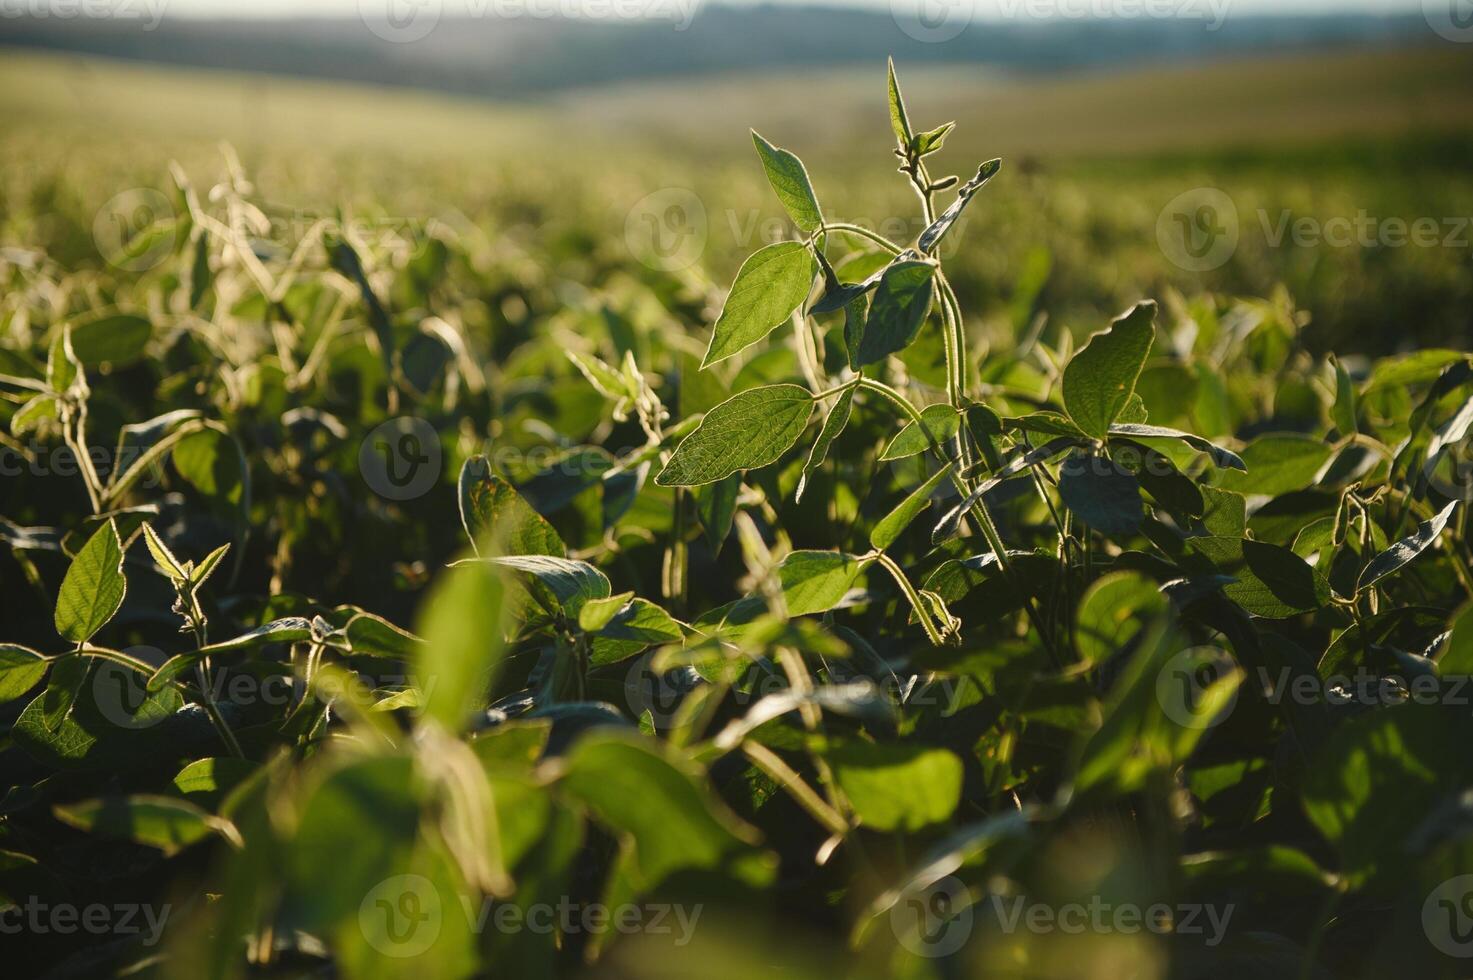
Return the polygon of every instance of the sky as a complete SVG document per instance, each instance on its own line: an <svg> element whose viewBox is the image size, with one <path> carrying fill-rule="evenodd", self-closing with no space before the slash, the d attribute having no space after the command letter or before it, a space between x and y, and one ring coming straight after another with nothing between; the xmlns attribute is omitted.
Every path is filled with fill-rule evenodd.
<svg viewBox="0 0 1473 980"><path fill-rule="evenodd" d="M166 0L168 15L197 16L239 16L332 15L357 16L361 4L382 6L387 2L397 2L409 7L416 3L437 2L433 0ZM1423 0L1214 0L1218 3L1228 3L1234 13L1318 14L1323 13L1410 13L1422 10ZM972 0L977 15L999 17L1023 7L1030 10L1088 10L1111 5L1111 0ZM460 9L484 10L496 0L438 0L447 13ZM816 0L848 6L889 6L890 0ZM1133 3L1148 7L1163 0L1114 0L1124 8ZM1190 8L1194 0L1177 0L1177 7ZM910 7L916 0L896 0ZM758 2L754 0L735 0L739 2ZM815 0L792 0L807 3Z"/></svg>

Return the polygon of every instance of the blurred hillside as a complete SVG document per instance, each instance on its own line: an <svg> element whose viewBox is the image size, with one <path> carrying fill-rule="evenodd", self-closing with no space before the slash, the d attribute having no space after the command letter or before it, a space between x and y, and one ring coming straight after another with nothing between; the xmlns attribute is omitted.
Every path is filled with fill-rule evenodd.
<svg viewBox="0 0 1473 980"><path fill-rule="evenodd" d="M161 22L0 18L0 43L178 65L410 86L478 96L533 97L554 91L619 82L686 76L869 65L889 55L910 66L949 64L1041 73L1354 47L1387 47L1440 41L1421 16L1241 16L1229 13L1220 25L1201 19L1018 20L1005 22L947 22L937 35L929 25L884 12L840 8L760 5L736 7L671 0L651 8L665 14L644 21L489 17L438 20L422 39L392 44L359 19L195 20L165 17Z"/></svg>

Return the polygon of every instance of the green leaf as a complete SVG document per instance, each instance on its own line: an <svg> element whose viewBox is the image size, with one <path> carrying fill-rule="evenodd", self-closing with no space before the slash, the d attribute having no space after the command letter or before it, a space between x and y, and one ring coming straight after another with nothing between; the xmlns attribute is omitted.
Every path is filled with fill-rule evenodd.
<svg viewBox="0 0 1473 980"><path fill-rule="evenodd" d="M696 486L721 480L740 470L763 467L776 461L795 444L806 426L812 411L813 398L805 388L791 384L778 384L749 389L739 393L708 412L699 427L683 440L655 481L659 486Z"/></svg>
<svg viewBox="0 0 1473 980"><path fill-rule="evenodd" d="M1180 441L1208 455L1216 466L1244 471L1247 467L1242 458L1232 452L1198 436L1170 428L1139 423L1117 422L1110 426L1109 432L1110 436L1123 436L1140 439L1161 438Z"/></svg>
<svg viewBox="0 0 1473 980"><path fill-rule="evenodd" d="M1138 478L1104 455L1077 454L1065 460L1059 470L1058 491L1065 505L1088 526L1106 535L1130 535L1139 529L1143 516L1143 502Z"/></svg>
<svg viewBox="0 0 1473 980"><path fill-rule="evenodd" d="M826 459L831 445L847 425L852 412L855 389L852 385L840 393L825 419L824 423L805 463L795 494L795 500L801 500L809 477Z"/></svg>
<svg viewBox="0 0 1473 980"><path fill-rule="evenodd" d="M779 577L789 616L800 616L823 612L833 608L843 599L864 567L864 562L857 557L834 551L801 550L790 553L778 566Z"/></svg>
<svg viewBox="0 0 1473 980"><path fill-rule="evenodd" d="M1366 565L1358 580L1357 592L1373 586L1382 579L1398 571L1435 543L1450 520L1459 501L1452 501L1430 519L1420 523L1416 532L1397 541L1386 550L1377 555Z"/></svg>
<svg viewBox="0 0 1473 980"><path fill-rule="evenodd" d="M696 487L692 492L698 518L702 526L706 543L714 553L719 553L722 545L731 532L742 486L741 474L733 474L725 479ZM803 487L800 480L800 494Z"/></svg>
<svg viewBox="0 0 1473 980"><path fill-rule="evenodd" d="M79 384L85 390L86 383L81 364L75 354L71 338L71 328L67 325L54 339L49 350L46 371L46 383L51 390L59 394L66 393L75 384Z"/></svg>
<svg viewBox="0 0 1473 980"><path fill-rule="evenodd" d="M907 149L911 147L913 136L893 64L893 59L889 59L887 70L887 85L889 112L893 131L899 146Z"/></svg>
<svg viewBox="0 0 1473 980"><path fill-rule="evenodd" d="M873 548L882 551L890 547L929 504L938 486L951 475L953 465L947 464L914 490L893 510L876 524L872 530L869 539Z"/></svg>
<svg viewBox="0 0 1473 980"><path fill-rule="evenodd" d="M1244 449L1241 455L1247 471L1224 473L1220 482L1222 488L1245 494L1276 496L1313 485L1332 454L1332 447L1320 439L1294 434L1273 434L1258 437Z"/></svg>
<svg viewBox="0 0 1473 980"><path fill-rule="evenodd" d="M741 352L766 337L772 330L788 321L791 315L806 299L812 286L815 263L806 245L799 242L780 242L760 248L743 263L715 325L710 344L701 364L702 369Z"/></svg>
<svg viewBox="0 0 1473 980"><path fill-rule="evenodd" d="M918 156L925 156L938 151L942 148L946 137L954 129L956 124L952 121L934 129L917 135L915 139L915 151Z"/></svg>
<svg viewBox="0 0 1473 980"><path fill-rule="evenodd" d="M935 266L920 260L895 261L884 273L871 302L861 335L850 342L846 326L846 340L849 344L850 362L853 370L877 362L904 349L914 340L930 309L934 290Z"/></svg>
<svg viewBox="0 0 1473 980"><path fill-rule="evenodd" d="M924 230L918 239L917 246L923 254L932 254L941 240L959 217L974 195L1001 170L1001 159L993 159L982 164L976 175L959 189L955 201ZM917 142L933 137L939 132L943 138L949 126L919 138ZM932 152L928 149L918 149L921 153ZM939 137L935 145L932 149L939 147Z"/></svg>
<svg viewBox="0 0 1473 980"><path fill-rule="evenodd" d="M557 532L509 483L494 473L486 456L476 455L467 459L458 477L458 495L462 525L474 548L489 547L501 553L517 555L550 555L560 557L566 555L566 546Z"/></svg>
<svg viewBox="0 0 1473 980"><path fill-rule="evenodd" d="M591 599L585 602L578 615L578 628L589 633L596 632L608 624L619 612L627 607L634 595L633 591L598 599Z"/></svg>
<svg viewBox="0 0 1473 980"><path fill-rule="evenodd" d="M958 434L961 423L961 416L954 407L944 404L930 405L921 411L921 421L910 421L886 447L879 458L884 462L910 457L929 450L933 446L944 446Z"/></svg>
<svg viewBox="0 0 1473 980"><path fill-rule="evenodd" d="M1464 606L1454 617L1445 646L1437 660L1439 672L1443 677L1457 677L1473 675L1473 602Z"/></svg>
<svg viewBox="0 0 1473 980"><path fill-rule="evenodd" d="M611 584L605 575L589 563L579 560L539 555L493 557L486 560L499 566L513 569L530 575L541 588L534 589L534 594L545 607L555 602L555 608L549 608L549 612L560 611L573 620L578 619L582 606L589 600L606 598L611 595Z"/></svg>
<svg viewBox="0 0 1473 980"><path fill-rule="evenodd" d="M734 873L752 885L770 880L773 868L752 849L758 836L705 789L704 773L651 739L602 729L582 737L564 758L564 773L558 786L590 808L604 825L619 833L633 836L638 887L653 888L672 873L685 868L723 870Z"/></svg>
<svg viewBox="0 0 1473 980"><path fill-rule="evenodd" d="M245 468L239 447L230 437L213 429L205 429L187 436L173 448L173 462L181 476L207 497L219 500L238 507L243 499Z"/></svg>
<svg viewBox="0 0 1473 980"><path fill-rule="evenodd" d="M813 232L823 224L822 214L805 167L796 155L769 143L753 130L752 137L770 184L797 227L804 232Z"/></svg>
<svg viewBox="0 0 1473 980"><path fill-rule="evenodd" d="M0 705L14 700L29 692L45 676L48 664L43 656L27 648L12 644L0 644Z"/></svg>
<svg viewBox="0 0 1473 980"><path fill-rule="evenodd" d="M504 655L503 636L507 589L495 566L484 562L465 562L446 570L428 599L418 631L425 641L415 667L416 682L423 694L423 714L454 733L464 729L473 711L484 707L486 694Z"/></svg>
<svg viewBox="0 0 1473 980"><path fill-rule="evenodd" d="M682 629L666 610L651 601L641 598L634 598L626 603L590 640L590 665L597 666L619 662L633 656L654 645L680 642L685 637Z"/></svg>
<svg viewBox="0 0 1473 980"><path fill-rule="evenodd" d="M124 366L137 360L143 353L152 336L152 323L144 317L131 314L109 314L72 325L71 332L73 350L78 360L84 365L90 367L104 364Z"/></svg>
<svg viewBox="0 0 1473 980"><path fill-rule="evenodd" d="M174 777L173 786L182 794L198 805L214 808L237 786L258 770L256 763L244 759L230 758L203 758L190 763Z"/></svg>
<svg viewBox="0 0 1473 980"><path fill-rule="evenodd" d="M1242 538L1247 527L1246 500L1242 494L1200 484L1198 488L1205 504L1202 519L1203 525L1211 536Z"/></svg>
<svg viewBox="0 0 1473 980"><path fill-rule="evenodd" d="M1153 301L1143 301L1114 321L1107 330L1094 335L1086 346L1071 358L1063 373L1063 398L1067 414L1084 433L1103 440L1129 400L1154 341L1154 323L1157 307Z"/></svg>
<svg viewBox="0 0 1473 980"><path fill-rule="evenodd" d="M1473 756L1464 750L1469 736L1468 719L1440 706L1413 703L1374 710L1337 728L1304 771L1302 789L1305 813L1341 856L1343 874L1358 882L1409 872L1414 866L1414 828L1408 827L1407 814L1432 814L1442 800L1473 779Z"/></svg>
<svg viewBox="0 0 1473 980"><path fill-rule="evenodd" d="M182 564L172 553L149 522L144 522L142 528L146 546L161 573L175 583L184 584L190 579Z"/></svg>
<svg viewBox="0 0 1473 980"><path fill-rule="evenodd" d="M1168 604L1157 583L1134 572L1114 572L1101 577L1091 584L1080 601L1076 620L1075 643L1083 663L1093 665L1126 648L1147 623L1167 612Z"/></svg>
<svg viewBox="0 0 1473 980"><path fill-rule="evenodd" d="M170 856L218 832L238 842L239 837L233 826L186 801L162 796L135 795L88 800L54 807L56 818L74 827L109 838L127 840L153 847Z"/></svg>
<svg viewBox="0 0 1473 980"><path fill-rule="evenodd" d="M912 743L872 743L853 738L826 748L823 755L833 769L836 780L864 825L876 830L913 832L946 820L955 812L961 798L963 767L961 760L949 750Z"/></svg>
<svg viewBox="0 0 1473 980"><path fill-rule="evenodd" d="M77 644L90 640L119 610L126 592L126 581L122 568L123 552L115 522L110 519L97 530L74 559L61 585L55 609L55 626L61 636Z"/></svg>
<svg viewBox="0 0 1473 980"><path fill-rule="evenodd" d="M1288 548L1244 538L1198 537L1187 540L1188 549L1205 558L1218 570L1238 580L1223 587L1223 593L1253 615L1278 619L1321 608L1329 603L1331 594L1329 584L1320 573Z"/></svg>
<svg viewBox="0 0 1473 980"><path fill-rule="evenodd" d="M1330 360L1334 370L1336 379L1336 391L1335 400L1332 410L1332 420L1342 436L1353 435L1357 429L1357 405L1354 385L1347 371L1338 359L1331 355Z"/></svg>
<svg viewBox="0 0 1473 980"><path fill-rule="evenodd" d="M419 638L381 617L370 613L357 612L344 628L343 633L351 651L358 655L381 657L409 661L419 656L423 641Z"/></svg>

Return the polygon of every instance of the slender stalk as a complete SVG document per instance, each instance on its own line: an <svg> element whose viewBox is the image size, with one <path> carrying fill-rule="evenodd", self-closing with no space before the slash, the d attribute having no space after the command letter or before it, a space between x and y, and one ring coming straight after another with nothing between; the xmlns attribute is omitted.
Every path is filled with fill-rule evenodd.
<svg viewBox="0 0 1473 980"><path fill-rule="evenodd" d="M823 826L832 833L842 835L848 832L849 826L842 816L825 802L797 773L772 751L759 743L744 740L741 751L755 765L784 787L792 798L807 811Z"/></svg>

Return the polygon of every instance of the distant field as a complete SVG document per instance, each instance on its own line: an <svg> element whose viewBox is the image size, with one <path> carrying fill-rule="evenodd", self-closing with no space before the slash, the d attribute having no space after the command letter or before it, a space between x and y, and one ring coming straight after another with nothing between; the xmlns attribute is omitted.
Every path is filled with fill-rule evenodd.
<svg viewBox="0 0 1473 980"><path fill-rule="evenodd" d="M1173 289L1266 295L1283 282L1312 318L1310 345L1375 350L1413 343L1445 343L1467 335L1473 288L1468 247L1339 247L1268 240L1285 220L1387 219L1455 222L1473 212L1473 57L1444 48L1279 57L1117 73L1075 74L1043 81L972 69L899 69L920 121L929 126L956 118L962 129L938 159L947 172L966 174L992 155L1006 161L953 262L956 281L988 334L1016 330L1015 283L1047 256L1051 273L1036 303L1067 330L1086 331L1140 296ZM494 103L410 91L8 52L0 61L1 244L44 246L67 265L97 261L88 230L98 206L125 187L162 185L171 159L205 183L222 173L221 140L235 146L264 203L319 214L339 207L419 224L431 218L521 237L537 248L559 235L586 236L628 263L623 231L632 208L661 187L690 188L703 204L709 239L693 275L713 290L724 289L742 258L780 229L779 209L750 162L749 126L803 156L831 213L874 225L912 214L913 200L884 149L883 67L630 85L560 94L538 102ZM1184 192L1204 186L1225 192L1239 212L1243 243L1223 266L1197 274L1167 261L1156 238L1164 207Z"/></svg>

